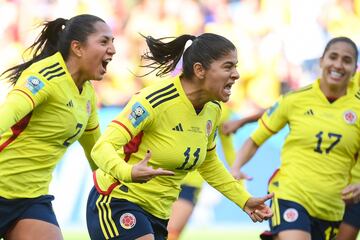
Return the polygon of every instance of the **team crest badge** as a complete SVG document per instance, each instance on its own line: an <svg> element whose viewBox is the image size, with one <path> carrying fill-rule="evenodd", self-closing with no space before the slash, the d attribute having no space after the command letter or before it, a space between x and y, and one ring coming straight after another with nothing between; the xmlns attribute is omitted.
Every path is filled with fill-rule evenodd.
<svg viewBox="0 0 360 240"><path fill-rule="evenodd" d="M134 127L136 127L149 115L145 108L138 102L137 102L132 106L132 110L129 116L129 119Z"/></svg>
<svg viewBox="0 0 360 240"><path fill-rule="evenodd" d="M125 213L121 215L120 220L120 225L125 229L132 229L136 224L136 218L133 214L129 213Z"/></svg>
<svg viewBox="0 0 360 240"><path fill-rule="evenodd" d="M344 118L345 122L349 124L353 124L355 123L357 119L357 115L353 111L349 110L350 111L346 111L344 114Z"/></svg>
<svg viewBox="0 0 360 240"><path fill-rule="evenodd" d="M284 212L283 216L284 220L288 222L293 222L297 220L299 215L297 210L293 208L289 208Z"/></svg>
<svg viewBox="0 0 360 240"><path fill-rule="evenodd" d="M27 80L26 85L25 83L26 88L27 88L34 94L35 94L44 87L44 83L38 78L34 76L30 76Z"/></svg>
<svg viewBox="0 0 360 240"><path fill-rule="evenodd" d="M206 129L206 133L208 137L211 133L212 129L212 122L213 121L209 120L207 122Z"/></svg>

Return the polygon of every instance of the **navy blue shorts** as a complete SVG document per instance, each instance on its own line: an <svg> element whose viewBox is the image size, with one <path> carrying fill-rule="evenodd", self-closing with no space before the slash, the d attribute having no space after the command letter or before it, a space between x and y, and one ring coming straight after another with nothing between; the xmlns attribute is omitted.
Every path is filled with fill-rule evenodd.
<svg viewBox="0 0 360 240"><path fill-rule="evenodd" d="M343 219L344 222L357 228L360 228L360 202L356 204L347 204L346 206L345 213Z"/></svg>
<svg viewBox="0 0 360 240"><path fill-rule="evenodd" d="M20 199L7 199L0 197L0 238L4 236L9 229L18 221L22 219L33 219L40 220L59 226L54 212L53 210L51 201L54 200L54 196L50 195L44 195L36 198Z"/></svg>
<svg viewBox="0 0 360 240"><path fill-rule="evenodd" d="M269 220L270 228L270 232L262 235L262 239L271 239L271 236L277 234L282 231L287 230L301 230L311 233L311 240L324 240L331 239L335 238L337 232L341 221L327 221L315 218L309 215L306 209L301 205L295 202L281 199L274 199L271 203L274 212L274 216Z"/></svg>
<svg viewBox="0 0 360 240"><path fill-rule="evenodd" d="M195 187L183 184L182 186L181 184L181 190L179 194L179 199L183 199L188 201L192 203L194 205L196 204L200 190L200 188Z"/></svg>
<svg viewBox="0 0 360 240"><path fill-rule="evenodd" d="M148 213L137 205L126 200L113 198L108 195L100 195L93 186L88 199L87 208L87 226L90 237L93 240L113 239L132 240L147 234L154 234L156 240L163 240L167 239L168 232L167 231L167 226L168 220L158 218Z"/></svg>

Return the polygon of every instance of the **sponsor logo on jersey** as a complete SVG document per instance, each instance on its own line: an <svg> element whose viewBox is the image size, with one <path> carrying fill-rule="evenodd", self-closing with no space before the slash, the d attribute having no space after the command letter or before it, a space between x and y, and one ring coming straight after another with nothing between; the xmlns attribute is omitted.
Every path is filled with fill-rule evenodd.
<svg viewBox="0 0 360 240"><path fill-rule="evenodd" d="M171 129L175 131L179 131L183 132L183 128L181 123L180 123L173 128Z"/></svg>
<svg viewBox="0 0 360 240"><path fill-rule="evenodd" d="M30 76L27 80L27 81L25 86L34 94L35 94L44 87L44 83L38 78L34 76Z"/></svg>
<svg viewBox="0 0 360 240"><path fill-rule="evenodd" d="M357 115L355 114L356 113L350 110L346 111L344 114L344 118L345 122L349 124L353 124L355 123L357 119Z"/></svg>
<svg viewBox="0 0 360 240"><path fill-rule="evenodd" d="M212 121L210 120L208 120L206 126L206 132L207 138L211 133L213 125L212 127Z"/></svg>
<svg viewBox="0 0 360 240"><path fill-rule="evenodd" d="M129 116L129 119L134 127L136 127L149 115L145 108L138 102L136 102L132 107L132 111Z"/></svg>
<svg viewBox="0 0 360 240"><path fill-rule="evenodd" d="M136 224L136 218L133 214L129 213L125 213L121 215L120 220L120 225L125 229L132 229Z"/></svg>
<svg viewBox="0 0 360 240"><path fill-rule="evenodd" d="M288 222L293 222L297 220L299 215L297 210L293 208L289 208L284 212L283 216L284 220Z"/></svg>
<svg viewBox="0 0 360 240"><path fill-rule="evenodd" d="M305 115L313 116L314 114L313 110L311 109L307 110L304 114Z"/></svg>
<svg viewBox="0 0 360 240"><path fill-rule="evenodd" d="M74 107L73 101L71 100L65 105L72 108L73 107Z"/></svg>

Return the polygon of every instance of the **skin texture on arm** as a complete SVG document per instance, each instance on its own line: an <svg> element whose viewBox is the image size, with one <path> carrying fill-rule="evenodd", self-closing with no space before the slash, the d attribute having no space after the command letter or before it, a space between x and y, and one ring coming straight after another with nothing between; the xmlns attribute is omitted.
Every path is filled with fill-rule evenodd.
<svg viewBox="0 0 360 240"><path fill-rule="evenodd" d="M235 161L231 168L231 172L235 179L244 179L250 178L240 171L240 168L246 164L253 156L256 152L258 148L258 147L254 141L250 138L248 138L238 153Z"/></svg>
<svg viewBox="0 0 360 240"><path fill-rule="evenodd" d="M225 122L222 126L222 131L224 135L228 135L236 133L237 130L243 126L248 123L256 122L263 114L265 110L263 109L259 111L259 112L249 116L239 119Z"/></svg>

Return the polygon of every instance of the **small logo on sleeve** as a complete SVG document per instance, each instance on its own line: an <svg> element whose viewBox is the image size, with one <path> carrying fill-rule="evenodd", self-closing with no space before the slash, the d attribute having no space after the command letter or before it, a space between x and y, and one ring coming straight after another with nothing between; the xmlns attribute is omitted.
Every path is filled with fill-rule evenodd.
<svg viewBox="0 0 360 240"><path fill-rule="evenodd" d="M129 213L125 213L121 215L120 220L120 225L125 229L132 229L136 224L136 218L133 214Z"/></svg>
<svg viewBox="0 0 360 240"><path fill-rule="evenodd" d="M145 108L138 102L136 102L132 107L132 111L129 116L129 119L134 127L136 127L149 115Z"/></svg>
<svg viewBox="0 0 360 240"><path fill-rule="evenodd" d="M44 83L38 78L34 76L30 76L27 80L27 81L25 86L34 94L35 94L44 87Z"/></svg>

